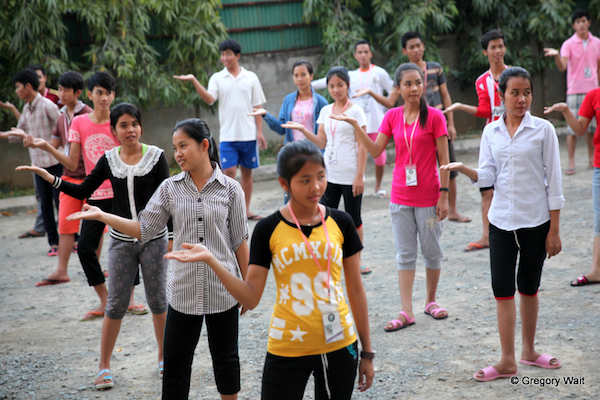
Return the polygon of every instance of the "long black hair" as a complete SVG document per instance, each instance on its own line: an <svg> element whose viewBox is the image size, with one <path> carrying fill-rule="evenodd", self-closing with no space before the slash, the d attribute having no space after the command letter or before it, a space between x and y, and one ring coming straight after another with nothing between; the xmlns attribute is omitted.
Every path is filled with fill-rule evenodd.
<svg viewBox="0 0 600 400"><path fill-rule="evenodd" d="M299 141L296 141L286 144L278 153L276 166L278 175L285 180L288 184L293 176L297 174L299 170L303 167L306 162L313 162L322 165L325 169L325 164L321 150L313 143L307 140L303 140Z"/></svg>
<svg viewBox="0 0 600 400"><path fill-rule="evenodd" d="M173 129L174 134L177 130L181 130L187 134L193 140L200 144L206 139L209 144L208 152L211 163L216 163L220 168L220 159L218 149L207 125L203 120L196 118L191 118L177 123Z"/></svg>
<svg viewBox="0 0 600 400"><path fill-rule="evenodd" d="M421 128L425 127L428 117L428 108L427 103L425 99L425 88L426 84L423 72L420 67L413 63L405 63L400 65L397 69L395 73L395 84L398 88L402 79L404 72L413 70L419 72L420 75L423 82L424 89L423 94L420 99L420 116L419 121Z"/></svg>

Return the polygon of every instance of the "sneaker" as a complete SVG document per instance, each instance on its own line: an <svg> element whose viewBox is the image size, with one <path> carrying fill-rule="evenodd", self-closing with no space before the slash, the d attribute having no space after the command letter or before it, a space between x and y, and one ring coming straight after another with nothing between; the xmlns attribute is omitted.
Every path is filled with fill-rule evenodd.
<svg viewBox="0 0 600 400"><path fill-rule="evenodd" d="M73 246L72 252L75 253L77 253L78 249L78 242L75 242Z"/></svg>
<svg viewBox="0 0 600 400"><path fill-rule="evenodd" d="M47 254L49 257L58 256L59 252L58 251L58 247L52 246L50 250L49 250Z"/></svg>

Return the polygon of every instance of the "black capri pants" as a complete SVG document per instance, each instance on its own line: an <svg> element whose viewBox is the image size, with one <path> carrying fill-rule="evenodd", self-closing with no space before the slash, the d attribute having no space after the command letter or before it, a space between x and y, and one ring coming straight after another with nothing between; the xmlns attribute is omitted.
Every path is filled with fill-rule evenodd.
<svg viewBox="0 0 600 400"><path fill-rule="evenodd" d="M302 400L307 382L311 374L314 375L315 386L315 400L351 400L357 372L358 360L358 351L357 342L338 350L325 354L296 357L280 357L267 352L263 373L261 400Z"/></svg>
<svg viewBox="0 0 600 400"><path fill-rule="evenodd" d="M492 285L494 296L498 300L514 299L515 289L515 273L517 261L517 256L519 256L518 270L516 278L517 286L520 294L528 296L536 296L540 285L543 265L547 253L545 245L550 226L550 220L539 226L531 228L524 228L513 231L505 231L491 224L489 236Z"/></svg>
<svg viewBox="0 0 600 400"><path fill-rule="evenodd" d="M190 315L181 313L168 306L164 340L164 372L162 400L169 400L188 399L194 352L199 339L204 318L206 321L209 349L212 357L214 374L217 388L220 394L231 395L240 392L240 366L238 348L238 334L239 314L237 305L227 311L215 314L197 315Z"/></svg>
<svg viewBox="0 0 600 400"><path fill-rule="evenodd" d="M324 205L331 208L338 209L341 197L343 196L344 200L345 210L352 218L357 229L362 226L361 212L362 194L353 197L352 189L352 185L346 185L331 183L328 182L327 188L320 201Z"/></svg>

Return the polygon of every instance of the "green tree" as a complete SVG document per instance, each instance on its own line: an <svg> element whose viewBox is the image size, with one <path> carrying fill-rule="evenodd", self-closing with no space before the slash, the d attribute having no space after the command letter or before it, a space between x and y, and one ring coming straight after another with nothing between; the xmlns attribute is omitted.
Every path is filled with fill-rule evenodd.
<svg viewBox="0 0 600 400"><path fill-rule="evenodd" d="M318 21L320 31L322 38L322 50L319 68L317 72L317 76L323 76L331 66L340 65L350 69L356 68L358 64L353 55L355 42L366 37L365 22L355 11L361 7L361 2L357 0L304 0L304 19L308 21Z"/></svg>
<svg viewBox="0 0 600 400"><path fill-rule="evenodd" d="M128 101L145 108L159 102L170 105L182 102L187 106L202 104L193 89L171 78L174 74L195 73L201 81L206 81L210 72L218 67L218 43L226 37L226 29L218 15L221 4L219 0L99 0L91 2L86 0L4 0L0 13L0 77L7 83L18 70L33 62L45 64L51 76L55 77L69 68L80 70L86 77L99 70L108 70L117 79L117 101ZM62 17L68 13L75 16L78 24L89 32L91 40L84 54L84 63L78 64L69 61L67 53L67 31ZM151 44L149 38L152 29L156 29L156 36L167 40L166 54L160 54ZM15 101L14 88L7 84L0 91L0 98ZM4 112L0 117L14 123L14 119Z"/></svg>
<svg viewBox="0 0 600 400"><path fill-rule="evenodd" d="M408 31L416 31L420 33L426 43L427 59L431 60L442 61L437 44L438 35L451 32L454 27L454 22L458 14L458 10L453 0L403 0L399 1L391 0L372 0L374 24L383 28L382 32L376 36L382 50L389 55L386 66L388 70L393 72L401 64L409 61L402 53L401 37Z"/></svg>

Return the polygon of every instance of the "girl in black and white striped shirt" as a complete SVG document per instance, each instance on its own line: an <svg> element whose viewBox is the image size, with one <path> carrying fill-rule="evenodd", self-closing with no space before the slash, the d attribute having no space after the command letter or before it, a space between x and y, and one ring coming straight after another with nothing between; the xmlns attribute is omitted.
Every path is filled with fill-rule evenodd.
<svg viewBox="0 0 600 400"><path fill-rule="evenodd" d="M245 278L249 255L247 242L248 230L243 192L238 182L224 175L219 166L218 150L204 121L197 119L189 119L177 124L174 129L173 140L175 158L183 172L164 181L154 194L143 211L138 216L139 221L127 220L86 205L86 212L73 214L69 219L93 219L101 221L124 233L137 238L144 242L151 239L166 223L171 216L173 222L174 250L180 250L182 243L201 243L208 247L226 268L241 279ZM204 263L197 262L187 263L172 260L167 285L168 309L164 348L165 365L163 387L163 399L187 399L189 391L191 367L203 320L206 315L207 329L217 387L222 399L235 399L240 388L240 369L237 345L238 325L238 303L229 293L212 270Z"/></svg>

